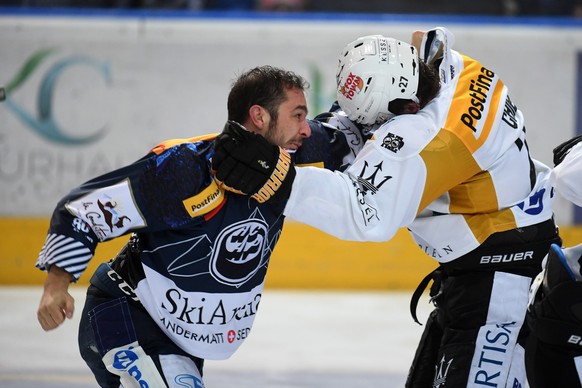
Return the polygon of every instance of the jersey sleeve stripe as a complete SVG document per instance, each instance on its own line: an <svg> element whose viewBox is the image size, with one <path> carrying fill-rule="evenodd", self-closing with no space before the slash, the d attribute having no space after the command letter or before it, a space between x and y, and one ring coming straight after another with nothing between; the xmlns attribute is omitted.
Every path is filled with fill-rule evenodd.
<svg viewBox="0 0 582 388"><path fill-rule="evenodd" d="M464 215L465 220L480 245L490 236L495 233L515 229L517 225L515 218L511 209L505 209L505 210L490 214L486 214Z"/></svg>
<svg viewBox="0 0 582 388"><path fill-rule="evenodd" d="M494 127L501 99L504 94L505 86L496 74L484 67L478 62L468 57L463 56L465 68L457 84L453 99L454 103L446 119L445 128L457 134L472 154L484 144Z"/></svg>
<svg viewBox="0 0 582 388"><path fill-rule="evenodd" d="M40 269L45 270L52 265L56 265L61 268L74 275L77 280L86 268L93 254L89 248L69 237L53 234L49 234L44 245L39 254L36 265Z"/></svg>

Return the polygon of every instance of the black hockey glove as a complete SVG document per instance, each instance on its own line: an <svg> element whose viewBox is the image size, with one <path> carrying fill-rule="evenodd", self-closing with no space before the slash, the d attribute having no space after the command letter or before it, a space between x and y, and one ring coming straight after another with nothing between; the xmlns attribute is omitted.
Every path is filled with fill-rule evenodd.
<svg viewBox="0 0 582 388"><path fill-rule="evenodd" d="M214 175L220 186L227 190L240 194L245 194L249 195L260 203L269 201L276 202L287 199L290 195L292 184L296 174L290 155L281 147L271 144L264 138L247 130L237 122L227 121L223 131L216 139L214 145L215 152L212 158L212 168Z"/></svg>
<svg viewBox="0 0 582 388"><path fill-rule="evenodd" d="M570 150L577 144L582 141L582 135L579 135L568 140L559 145L553 149L553 158L554 166L559 165L564 159Z"/></svg>

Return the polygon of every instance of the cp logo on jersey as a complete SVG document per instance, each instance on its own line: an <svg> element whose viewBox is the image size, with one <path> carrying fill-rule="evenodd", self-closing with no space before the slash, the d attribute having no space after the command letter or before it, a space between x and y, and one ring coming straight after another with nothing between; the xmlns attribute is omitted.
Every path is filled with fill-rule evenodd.
<svg viewBox="0 0 582 388"><path fill-rule="evenodd" d="M265 251L267 247L268 227L265 221L258 219L252 219L235 223L224 229L219 235L216 240L210 262L210 272L213 277L220 282L229 285L238 286L242 284L252 277L261 267L264 263Z"/></svg>

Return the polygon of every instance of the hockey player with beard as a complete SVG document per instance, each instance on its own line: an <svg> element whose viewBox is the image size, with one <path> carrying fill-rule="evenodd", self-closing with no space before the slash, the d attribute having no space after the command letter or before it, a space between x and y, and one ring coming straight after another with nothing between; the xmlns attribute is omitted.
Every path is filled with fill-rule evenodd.
<svg viewBox="0 0 582 388"><path fill-rule="evenodd" d="M524 348L529 332L528 325L524 324L532 279L541 271L541 264L552 243L561 244L552 215L552 192L549 182L550 168L531 158L527 145L524 116L510 96L508 88L493 69L452 49L453 35L443 27L425 32L414 32L413 45L378 35L362 37L347 45L340 54L337 75L338 103L347 119L373 130L372 135L347 171L335 172L307 167L296 168L296 175L288 175L294 182L283 214L343 239L358 241L388 241L400 228L407 227L421 250L438 262L438 268L420 284L434 280L431 293L435 308L428 319L408 376L406 387L526 387ZM249 139L244 132L226 132L215 145L220 158L213 159L216 177L230 187L251 195L265 183L260 180L251 182L245 173L249 168L244 156L262 139ZM230 143L245 143L245 148L232 148ZM335 120L342 120L342 114L335 114Z"/></svg>
<svg viewBox="0 0 582 388"><path fill-rule="evenodd" d="M326 168L339 169L355 153L340 132L319 122L307 121L307 106L304 92L308 85L303 78L291 72L269 66L261 66L244 73L235 81L228 97L228 128L266 139L266 150L277 154L277 160L262 161L257 167L257 174L267 178L264 189L251 199L229 192L214 179L210 161L214 155L213 145L216 135L166 141L157 146L135 163L96 178L74 189L58 203L52 217L46 241L38 258L37 267L48 272L38 311L38 321L44 330L53 330L73 315L74 301L68 292L69 284L79 279L100 242L131 234L129 242L114 260L100 265L91 278L79 329L79 345L81 354L101 387L176 387L190 386L201 387L204 359L225 359L231 356L249 335L260 302L270 257L281 233L284 219L283 212L292 180L271 195L269 187L295 172L290 167L292 157L298 163L318 164Z"/></svg>

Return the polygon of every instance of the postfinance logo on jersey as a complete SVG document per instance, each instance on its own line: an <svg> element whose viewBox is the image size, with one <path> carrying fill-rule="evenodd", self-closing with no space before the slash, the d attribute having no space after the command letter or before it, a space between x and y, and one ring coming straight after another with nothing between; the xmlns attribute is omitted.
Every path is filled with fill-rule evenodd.
<svg viewBox="0 0 582 388"><path fill-rule="evenodd" d="M183 201L184 206L191 217L194 217L206 214L218 207L224 198L224 190L218 187L216 181L212 180L208 187L198 194Z"/></svg>

